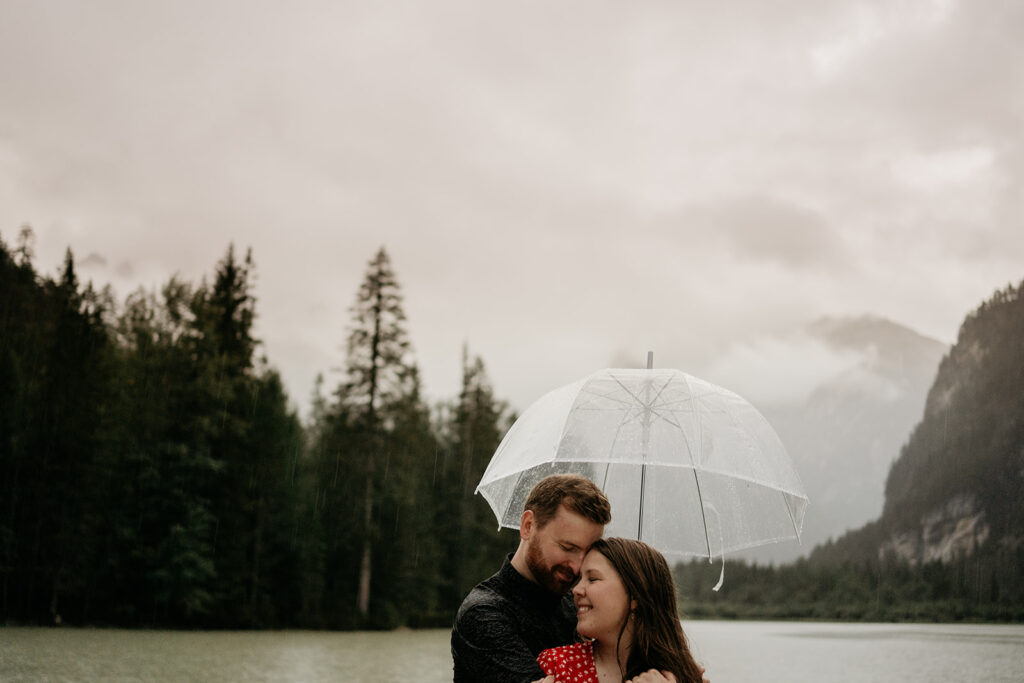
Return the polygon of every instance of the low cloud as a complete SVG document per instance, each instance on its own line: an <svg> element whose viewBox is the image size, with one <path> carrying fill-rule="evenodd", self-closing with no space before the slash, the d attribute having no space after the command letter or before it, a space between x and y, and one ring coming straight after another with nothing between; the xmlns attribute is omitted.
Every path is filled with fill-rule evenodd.
<svg viewBox="0 0 1024 683"><path fill-rule="evenodd" d="M765 406L801 402L826 380L856 368L863 360L862 354L852 351L841 351L830 347L824 342L804 334L789 336L764 336L731 344L707 369L707 379L739 394L757 405Z"/></svg>

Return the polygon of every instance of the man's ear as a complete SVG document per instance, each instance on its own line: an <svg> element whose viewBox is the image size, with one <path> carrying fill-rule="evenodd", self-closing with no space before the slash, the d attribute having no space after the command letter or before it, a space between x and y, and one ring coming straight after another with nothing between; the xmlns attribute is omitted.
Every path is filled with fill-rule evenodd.
<svg viewBox="0 0 1024 683"><path fill-rule="evenodd" d="M520 538L525 541L529 540L535 528L535 518L532 510L524 510L521 520L520 529Z"/></svg>

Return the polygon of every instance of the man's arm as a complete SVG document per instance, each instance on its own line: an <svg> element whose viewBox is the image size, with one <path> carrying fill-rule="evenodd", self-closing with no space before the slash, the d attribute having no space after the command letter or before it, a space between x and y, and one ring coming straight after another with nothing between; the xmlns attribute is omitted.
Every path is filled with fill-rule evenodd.
<svg viewBox="0 0 1024 683"><path fill-rule="evenodd" d="M483 681L498 683L528 683L544 678L544 674L512 619L495 606L481 604L461 611L452 630L451 645L454 667L454 683L465 683Z"/></svg>

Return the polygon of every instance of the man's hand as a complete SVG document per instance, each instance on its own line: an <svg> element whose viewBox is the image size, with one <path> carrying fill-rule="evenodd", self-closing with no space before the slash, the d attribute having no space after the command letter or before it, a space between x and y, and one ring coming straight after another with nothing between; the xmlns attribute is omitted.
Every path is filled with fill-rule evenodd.
<svg viewBox="0 0 1024 683"><path fill-rule="evenodd" d="M669 671L659 671L652 669L644 673L625 682L628 683L677 683L675 676ZM706 669L703 665L699 665L701 670L702 683L710 683L710 679L707 676ZM534 683L558 683L553 675L533 682Z"/></svg>
<svg viewBox="0 0 1024 683"><path fill-rule="evenodd" d="M630 680L626 683L677 683L676 679L670 671L657 671L653 669ZM710 683L710 679L707 676L705 667L699 664L701 672L701 679L702 683Z"/></svg>
<svg viewBox="0 0 1024 683"><path fill-rule="evenodd" d="M652 669L644 673L627 681L627 683L677 683L673 674L668 671L659 671Z"/></svg>

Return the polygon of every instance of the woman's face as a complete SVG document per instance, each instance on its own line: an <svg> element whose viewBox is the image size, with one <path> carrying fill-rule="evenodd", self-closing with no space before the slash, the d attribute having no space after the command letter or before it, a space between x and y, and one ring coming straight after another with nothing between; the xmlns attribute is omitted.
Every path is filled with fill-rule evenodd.
<svg viewBox="0 0 1024 683"><path fill-rule="evenodd" d="M628 618L631 606L626 590L619 576L605 557L597 551L589 551L582 564L580 580L573 589L573 597L577 612L578 622L577 630L583 636L612 644L616 643L623 624Z"/></svg>

